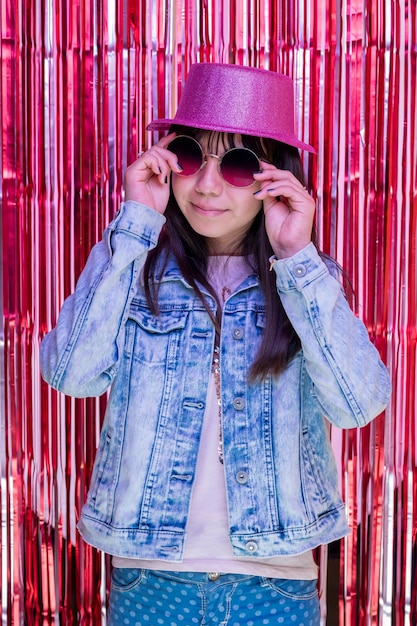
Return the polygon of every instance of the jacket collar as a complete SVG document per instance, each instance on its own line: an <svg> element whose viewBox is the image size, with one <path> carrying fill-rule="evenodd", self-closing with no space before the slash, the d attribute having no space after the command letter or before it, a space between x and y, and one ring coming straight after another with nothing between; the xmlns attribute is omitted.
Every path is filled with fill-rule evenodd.
<svg viewBox="0 0 417 626"><path fill-rule="evenodd" d="M163 259L158 259L156 272L156 276L159 278L160 282L177 281L181 281L186 286L191 289L191 285L186 280L183 276L177 263L175 256L171 253L169 256L163 275L159 276L163 266ZM260 285L258 277L254 272L246 278L237 291L238 292ZM199 288L201 288L202 293L209 295L204 286L198 283Z"/></svg>

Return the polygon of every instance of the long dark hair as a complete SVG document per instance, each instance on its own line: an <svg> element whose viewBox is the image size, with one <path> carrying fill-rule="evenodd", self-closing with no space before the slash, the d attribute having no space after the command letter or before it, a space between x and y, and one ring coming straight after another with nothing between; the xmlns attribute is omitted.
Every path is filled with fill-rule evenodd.
<svg viewBox="0 0 417 626"><path fill-rule="evenodd" d="M251 366L249 374L250 380L263 379L269 374L276 376L281 373L300 348L300 341L287 316L277 292L275 271L270 273L268 259L273 253L264 225L264 214L261 209L239 246L239 253L246 257L257 275L264 295L266 312L262 342ZM166 224L161 234L156 248L149 253L144 268L144 281L146 298L152 311L158 315L158 298L159 282L156 277L157 260L162 258L165 264L169 255L173 254L184 277L194 289L212 319L218 333L220 333L220 315L214 317L198 285L199 282L215 299L219 305L218 299L206 276L209 249L207 239L193 230L181 212L171 191L165 215ZM304 186L304 179L301 160L297 149L274 140L250 136L242 135L241 139L244 146L251 149L261 159L273 164L278 168L291 171ZM209 131L175 126L171 130L194 137L198 140ZM220 135L226 145L231 147L235 146L235 135ZM219 140L219 134L213 133L211 139ZM316 246L316 237L314 231L311 237Z"/></svg>

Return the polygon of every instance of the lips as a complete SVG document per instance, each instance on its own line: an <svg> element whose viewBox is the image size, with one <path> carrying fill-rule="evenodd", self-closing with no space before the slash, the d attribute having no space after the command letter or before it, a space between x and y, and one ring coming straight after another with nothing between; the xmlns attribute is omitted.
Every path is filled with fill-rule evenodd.
<svg viewBox="0 0 417 626"><path fill-rule="evenodd" d="M199 205L192 203L191 204L193 210L200 214L207 216L217 216L222 214L226 211L223 209L218 209L214 207L203 205Z"/></svg>

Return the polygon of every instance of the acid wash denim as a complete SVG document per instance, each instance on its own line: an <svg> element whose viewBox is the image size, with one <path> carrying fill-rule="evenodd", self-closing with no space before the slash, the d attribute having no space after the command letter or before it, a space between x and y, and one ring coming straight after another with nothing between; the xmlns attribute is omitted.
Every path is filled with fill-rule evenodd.
<svg viewBox="0 0 417 626"><path fill-rule="evenodd" d="M75 397L99 396L111 388L89 492L79 520L79 530L86 541L112 555L145 559L181 560L206 401L215 336L214 326L201 302L181 274L173 258L160 279L159 316L150 313L139 276L148 252L155 246L165 218L153 210L133 202L126 202L91 253L73 294L65 301L55 328L45 337L40 350L43 378L56 389ZM247 383L248 369L259 346L265 324L265 304L256 276L251 274L227 300L222 314L221 359L221 401L223 409L224 467L228 502L230 538L235 556L267 556L296 554L342 537L348 532L343 502L338 492L337 472L328 436L329 422L343 428L363 427L386 407L390 392L390 379L362 323L350 310L339 285L311 244L292 257L274 262L278 293L303 347L279 377L267 377L261 382ZM214 298L206 295L211 307L215 310Z"/></svg>

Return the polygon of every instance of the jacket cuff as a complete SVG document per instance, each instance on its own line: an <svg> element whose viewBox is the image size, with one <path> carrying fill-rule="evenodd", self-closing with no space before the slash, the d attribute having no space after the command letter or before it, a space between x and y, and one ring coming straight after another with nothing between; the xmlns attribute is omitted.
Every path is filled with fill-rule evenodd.
<svg viewBox="0 0 417 626"><path fill-rule="evenodd" d="M295 289L301 290L312 282L325 275L329 274L329 270L318 253L314 243L309 243L308 245L293 256L283 259L270 260L272 269L276 272L277 280L277 287L279 291L287 291Z"/></svg>
<svg viewBox="0 0 417 626"><path fill-rule="evenodd" d="M152 245L156 245L162 228L166 221L165 216L143 204L130 200L122 203L119 210L108 227L109 232L124 232L138 238L147 240Z"/></svg>

